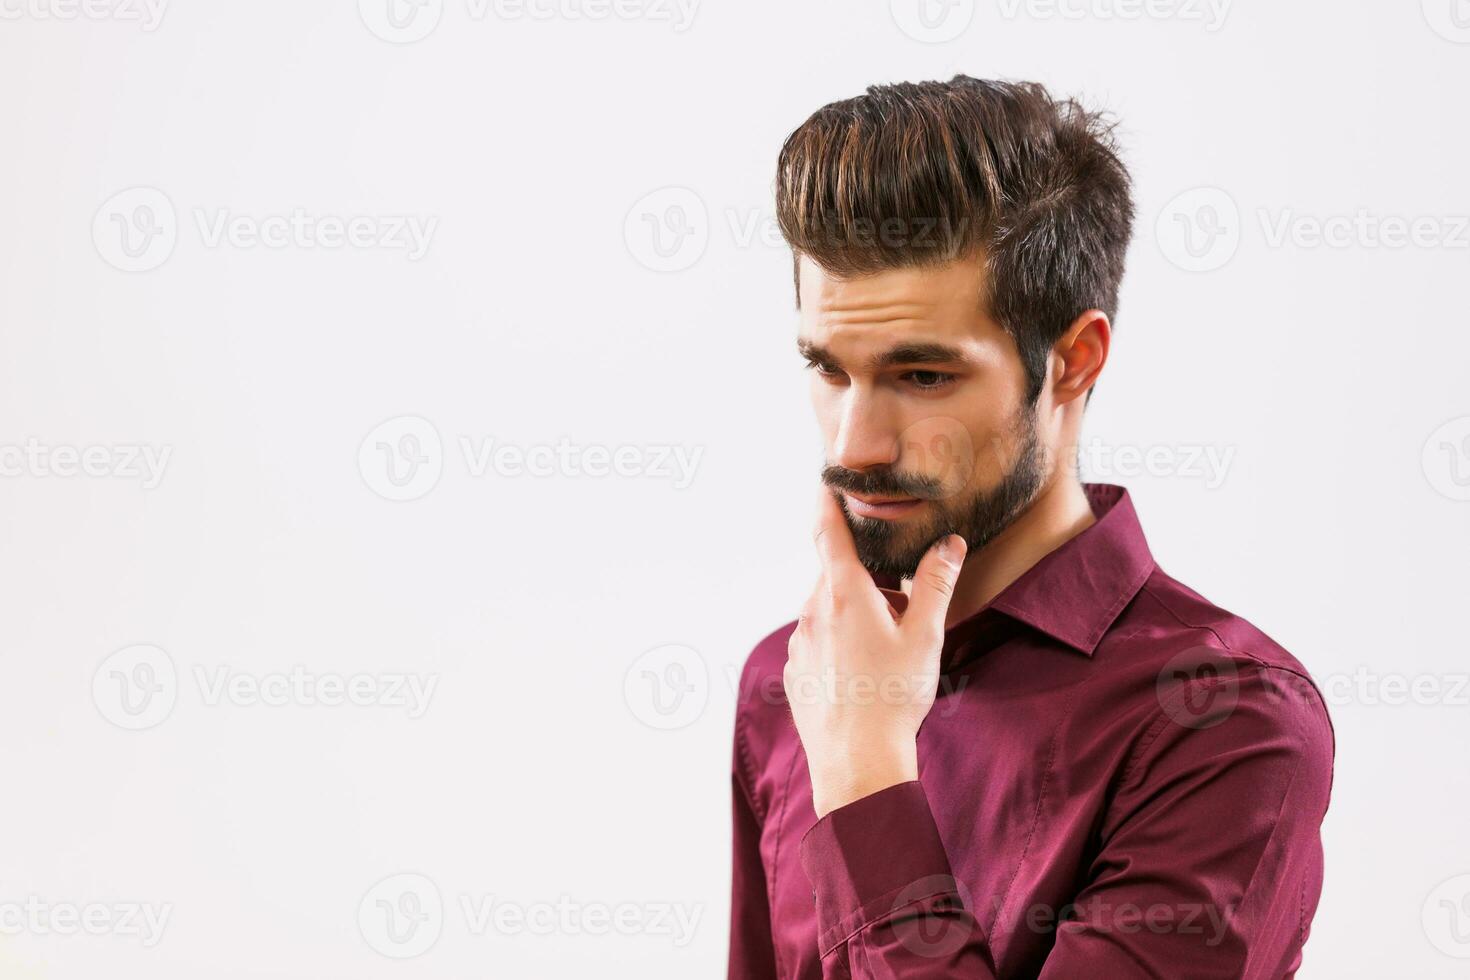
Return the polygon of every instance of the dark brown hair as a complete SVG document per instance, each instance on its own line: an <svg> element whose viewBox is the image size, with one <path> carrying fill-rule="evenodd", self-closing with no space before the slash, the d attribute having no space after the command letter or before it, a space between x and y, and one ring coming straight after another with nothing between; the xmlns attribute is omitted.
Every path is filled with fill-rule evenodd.
<svg viewBox="0 0 1470 980"><path fill-rule="evenodd" d="M958 74L949 81L874 85L863 95L822 106L788 137L779 156L776 196L778 222L797 264L804 254L832 275L844 279L892 268L933 265L970 257L983 257L987 266L989 312L1016 341L1028 377L1029 399L1034 402L1044 382L1047 354L1078 315L1095 307L1113 318L1134 214L1128 174L1117 154L1112 122L1071 99L1055 100L1041 84L984 80Z"/></svg>

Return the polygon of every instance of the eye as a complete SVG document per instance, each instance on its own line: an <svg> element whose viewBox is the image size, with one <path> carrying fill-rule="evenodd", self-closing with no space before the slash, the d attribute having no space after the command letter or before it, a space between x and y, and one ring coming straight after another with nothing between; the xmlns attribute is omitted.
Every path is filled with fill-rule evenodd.
<svg viewBox="0 0 1470 980"><path fill-rule="evenodd" d="M835 379L841 376L841 371L827 363L815 360L808 360L805 365L806 369L814 371L820 376L829 379Z"/></svg>
<svg viewBox="0 0 1470 980"><path fill-rule="evenodd" d="M901 376L920 390L935 390L943 387L955 379L956 375L933 371L921 371L911 371Z"/></svg>

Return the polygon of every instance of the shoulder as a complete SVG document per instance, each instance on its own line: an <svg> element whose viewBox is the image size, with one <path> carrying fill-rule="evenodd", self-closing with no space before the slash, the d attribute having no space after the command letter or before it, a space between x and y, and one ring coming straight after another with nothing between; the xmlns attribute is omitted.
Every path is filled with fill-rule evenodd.
<svg viewBox="0 0 1470 980"><path fill-rule="evenodd" d="M1315 691L1315 685L1306 667L1274 639L1246 619L1215 604L1156 567L1099 645L1095 657L1111 671L1164 670L1176 659L1188 661L1191 650L1206 658L1213 651L1217 660L1228 662L1237 672L1246 670L1283 683L1302 685Z"/></svg>
<svg viewBox="0 0 1470 980"><path fill-rule="evenodd" d="M1335 742L1325 699L1304 664L1253 623L1217 605L1156 568L1097 651L1096 693L1115 702L1125 699L1134 706L1134 764L1147 752L1185 743L1220 753L1251 748L1292 759L1329 786Z"/></svg>
<svg viewBox="0 0 1470 980"><path fill-rule="evenodd" d="M777 690L781 690L783 673L787 658L788 644L797 624L794 620L772 631L756 643L748 655L742 668L739 689L739 711L743 712L761 703L767 702L771 698L762 696L762 691L773 684Z"/></svg>

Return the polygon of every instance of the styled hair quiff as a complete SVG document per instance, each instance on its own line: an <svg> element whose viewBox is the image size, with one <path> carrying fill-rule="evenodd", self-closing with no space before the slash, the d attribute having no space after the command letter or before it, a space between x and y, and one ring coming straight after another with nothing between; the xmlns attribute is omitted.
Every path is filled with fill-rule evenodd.
<svg viewBox="0 0 1470 980"><path fill-rule="evenodd" d="M1048 352L1078 315L1095 308L1114 318L1134 214L1129 176L1118 155L1111 122L1072 99L1054 99L1040 83L984 80L957 74L952 80L870 86L863 95L822 106L788 137L780 151L776 189L777 220L792 250L799 308L799 262L803 254L837 278L852 278L894 268L936 265L974 256L986 263L989 313L1015 340L1028 378L1028 399L1034 403L1044 383Z"/></svg>

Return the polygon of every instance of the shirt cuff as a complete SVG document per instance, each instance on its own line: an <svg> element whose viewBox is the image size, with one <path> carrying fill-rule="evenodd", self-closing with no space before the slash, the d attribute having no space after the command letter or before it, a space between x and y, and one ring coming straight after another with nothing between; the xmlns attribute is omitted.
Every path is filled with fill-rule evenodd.
<svg viewBox="0 0 1470 980"><path fill-rule="evenodd" d="M956 893L954 878L921 783L916 780L894 785L831 811L804 834L799 847L801 864L812 886L817 907L819 947L823 956L865 927L925 898Z"/></svg>

